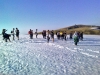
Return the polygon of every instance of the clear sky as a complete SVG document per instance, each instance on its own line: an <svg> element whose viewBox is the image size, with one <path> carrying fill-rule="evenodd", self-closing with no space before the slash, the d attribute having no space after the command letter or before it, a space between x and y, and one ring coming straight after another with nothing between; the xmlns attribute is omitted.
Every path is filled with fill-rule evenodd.
<svg viewBox="0 0 100 75"><path fill-rule="evenodd" d="M9 34L13 27L14 28L19 28L21 34L22 33L27 33L29 29L33 29L34 32L36 28L37 29L39 30L37 31L41 31L45 29L48 30L57 29L70 26L72 25L79 24L99 25L100 27L100 0L0 0L0 32L1 30L1 33L3 28L8 29L8 30L7 34L8 32Z"/></svg>

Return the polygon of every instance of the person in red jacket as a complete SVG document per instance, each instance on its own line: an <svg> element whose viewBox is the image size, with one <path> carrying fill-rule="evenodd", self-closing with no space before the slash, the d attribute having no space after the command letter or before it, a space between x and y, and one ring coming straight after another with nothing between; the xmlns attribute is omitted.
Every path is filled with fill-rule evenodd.
<svg viewBox="0 0 100 75"><path fill-rule="evenodd" d="M30 35L30 39L33 39L33 30L29 29L31 30L27 33Z"/></svg>

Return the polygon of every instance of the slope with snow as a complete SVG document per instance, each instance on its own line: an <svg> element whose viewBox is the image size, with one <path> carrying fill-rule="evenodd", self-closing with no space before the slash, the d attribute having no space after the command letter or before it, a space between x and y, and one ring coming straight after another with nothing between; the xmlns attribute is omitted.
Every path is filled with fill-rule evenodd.
<svg viewBox="0 0 100 75"><path fill-rule="evenodd" d="M50 43L47 43L46 39L43 39L41 35L40 34L36 40L35 35L34 38L30 40L28 35L20 35L20 40L10 41L12 42L5 42L2 40L2 36L0 36L0 75L99 75L100 73L100 36L96 35L84 35L84 40L79 42L77 47L76 45L75 47L73 40L69 40L69 38L67 41L57 40L55 37L55 42L53 43L50 39ZM12 40L12 37L11 38Z"/></svg>

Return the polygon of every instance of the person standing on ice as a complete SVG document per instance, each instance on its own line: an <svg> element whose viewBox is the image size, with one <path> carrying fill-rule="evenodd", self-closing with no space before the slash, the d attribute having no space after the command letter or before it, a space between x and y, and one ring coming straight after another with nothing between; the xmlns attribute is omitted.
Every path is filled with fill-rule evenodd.
<svg viewBox="0 0 100 75"><path fill-rule="evenodd" d="M83 40L83 32L81 32L80 35L80 39Z"/></svg>
<svg viewBox="0 0 100 75"><path fill-rule="evenodd" d="M73 35L71 31L70 35L70 39L72 39Z"/></svg>
<svg viewBox="0 0 100 75"><path fill-rule="evenodd" d="M19 41L19 30L20 29L16 28L16 36L18 39Z"/></svg>
<svg viewBox="0 0 100 75"><path fill-rule="evenodd" d="M75 32L73 36L74 38L74 43L76 46L79 41L78 35L76 31Z"/></svg>
<svg viewBox="0 0 100 75"><path fill-rule="evenodd" d="M47 29L46 35L49 36L50 35L50 31L48 30Z"/></svg>
<svg viewBox="0 0 100 75"><path fill-rule="evenodd" d="M64 32L61 32L60 35L62 42L64 38Z"/></svg>
<svg viewBox="0 0 100 75"><path fill-rule="evenodd" d="M12 29L11 33L13 37L13 40L16 40L14 38L15 36L14 31L15 29L13 27L13 31Z"/></svg>
<svg viewBox="0 0 100 75"><path fill-rule="evenodd" d="M50 36L50 31L48 29L46 32L47 38L47 42L49 43L50 38L49 34Z"/></svg>
<svg viewBox="0 0 100 75"><path fill-rule="evenodd" d="M64 38L66 42L66 40L67 34L65 30L64 34Z"/></svg>
<svg viewBox="0 0 100 75"><path fill-rule="evenodd" d="M54 43L54 31L52 30L50 34L51 34L51 38Z"/></svg>
<svg viewBox="0 0 100 75"><path fill-rule="evenodd" d="M2 30L3 39L4 41L4 35L5 35L7 30L5 29Z"/></svg>
<svg viewBox="0 0 100 75"><path fill-rule="evenodd" d="M58 31L57 34L58 40L60 40L60 31Z"/></svg>
<svg viewBox="0 0 100 75"><path fill-rule="evenodd" d="M38 35L37 30L36 28L35 36L36 34L36 39Z"/></svg>
<svg viewBox="0 0 100 75"><path fill-rule="evenodd" d="M46 39L46 30L43 30L42 34L44 39Z"/></svg>
<svg viewBox="0 0 100 75"><path fill-rule="evenodd" d="M33 29L32 31L32 40L33 38Z"/></svg>
<svg viewBox="0 0 100 75"><path fill-rule="evenodd" d="M30 39L33 39L33 30L29 29L31 30L27 33L30 35Z"/></svg>
<svg viewBox="0 0 100 75"><path fill-rule="evenodd" d="M42 35L44 39L44 37L43 32L42 30Z"/></svg>
<svg viewBox="0 0 100 75"><path fill-rule="evenodd" d="M62 34L63 34L61 30L60 32L60 39L62 39Z"/></svg>

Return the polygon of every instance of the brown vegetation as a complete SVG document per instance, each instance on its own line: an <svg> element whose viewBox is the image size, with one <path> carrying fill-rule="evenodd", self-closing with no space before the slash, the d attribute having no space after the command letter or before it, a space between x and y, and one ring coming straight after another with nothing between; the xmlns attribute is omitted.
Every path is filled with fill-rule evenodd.
<svg viewBox="0 0 100 75"><path fill-rule="evenodd" d="M98 35L100 35L100 29L91 29L93 27L98 27L99 28L100 26L96 26L88 25L74 25L69 27L68 27L55 30L55 32L60 31L66 31L67 33L68 34L72 32L73 33L75 31L83 32L85 34Z"/></svg>
<svg viewBox="0 0 100 75"><path fill-rule="evenodd" d="M92 27L96 27L100 28L100 26L88 25L75 25L71 26L59 29L53 31L56 33L58 31L62 31L62 32L66 31L67 33L68 34L72 32L72 33L76 31L83 32L85 34L98 35L100 35L100 29L91 29ZM41 32L40 31L40 33L41 33Z"/></svg>

